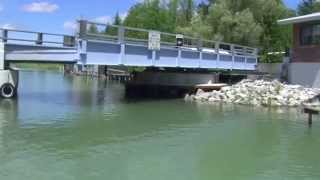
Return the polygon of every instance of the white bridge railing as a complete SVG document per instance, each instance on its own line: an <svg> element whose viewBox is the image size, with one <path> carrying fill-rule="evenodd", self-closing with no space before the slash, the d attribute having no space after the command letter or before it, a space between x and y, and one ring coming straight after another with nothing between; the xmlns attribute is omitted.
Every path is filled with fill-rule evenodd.
<svg viewBox="0 0 320 180"><path fill-rule="evenodd" d="M185 50L202 51L210 53L218 53L232 55L236 55L250 57L257 57L258 50L256 48L228 43L214 41L177 34L168 33L155 31L155 32L159 33L161 38L160 43L161 47L165 47L184 48ZM129 44L139 44L147 46L150 43L149 38L149 33L154 31L139 28L135 28L115 25L105 24L95 22L79 20L81 21L78 21L80 29L79 33L82 38L86 39L105 40ZM97 32L90 32L90 30L93 25ZM178 36L183 37L179 40Z"/></svg>
<svg viewBox="0 0 320 180"><path fill-rule="evenodd" d="M112 25L93 22L84 20L78 21L78 31L75 36L62 34L37 32L14 29L0 29L0 42L10 46L10 53L6 55L7 60L13 61L17 58L25 60L33 59L41 61L54 61L75 62L85 65L91 64L106 65L145 66L166 67L195 68L222 69L254 70L258 60L258 52L256 48L245 46L196 38L179 34L175 34L122 26ZM33 49L26 48L26 45L33 46ZM61 50L55 50L58 48L64 48Z"/></svg>
<svg viewBox="0 0 320 180"><path fill-rule="evenodd" d="M0 28L0 33L1 31L0 37L0 41L1 41L5 43L22 44L26 44L41 45L46 46L50 45L57 46L71 47L75 47L76 43L76 37L74 36L62 34L51 33L47 33L32 31L22 30L12 29L8 29Z"/></svg>

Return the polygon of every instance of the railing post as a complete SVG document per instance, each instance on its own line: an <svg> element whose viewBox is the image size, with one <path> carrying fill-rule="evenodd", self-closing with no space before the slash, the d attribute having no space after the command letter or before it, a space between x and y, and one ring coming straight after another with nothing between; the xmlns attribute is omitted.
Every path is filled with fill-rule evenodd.
<svg viewBox="0 0 320 180"><path fill-rule="evenodd" d="M235 69L234 68L235 60L235 49L234 45L230 45L231 52L232 56L232 65L231 70Z"/></svg>
<svg viewBox="0 0 320 180"><path fill-rule="evenodd" d="M197 48L200 52L202 50L203 46L203 42L202 38L199 38L197 44Z"/></svg>
<svg viewBox="0 0 320 180"><path fill-rule="evenodd" d="M215 49L217 56L216 64L216 68L218 68L220 60L220 55L219 48L220 50L220 45L217 41L215 44Z"/></svg>
<svg viewBox="0 0 320 180"><path fill-rule="evenodd" d="M197 48L199 52L199 58L198 67L200 68L201 67L201 63L203 56L202 51L203 45L203 41L201 37L198 39L197 46Z"/></svg>
<svg viewBox="0 0 320 180"><path fill-rule="evenodd" d="M122 44L123 42L124 44L125 38L125 28L123 26L119 26L118 29L118 42Z"/></svg>
<svg viewBox="0 0 320 180"><path fill-rule="evenodd" d="M63 46L70 47L74 47L75 45L75 37L73 36L64 36L63 39L64 37L63 42Z"/></svg>
<svg viewBox="0 0 320 180"><path fill-rule="evenodd" d="M79 38L81 39L85 39L87 34L87 26L88 22L85 20L79 20Z"/></svg>
<svg viewBox="0 0 320 180"><path fill-rule="evenodd" d="M38 45L42 45L43 43L43 33L38 33L37 35L37 39L36 44Z"/></svg>
<svg viewBox="0 0 320 180"><path fill-rule="evenodd" d="M182 54L181 48L179 46L178 48L178 56L176 60L176 67L179 67Z"/></svg>
<svg viewBox="0 0 320 180"><path fill-rule="evenodd" d="M8 39L8 30L7 29L3 29L2 32L2 42L6 43Z"/></svg>

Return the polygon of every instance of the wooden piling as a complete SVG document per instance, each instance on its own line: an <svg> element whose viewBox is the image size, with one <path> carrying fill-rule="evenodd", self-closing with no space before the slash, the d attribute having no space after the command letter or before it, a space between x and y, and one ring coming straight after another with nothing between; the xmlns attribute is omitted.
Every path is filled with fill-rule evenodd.
<svg viewBox="0 0 320 180"><path fill-rule="evenodd" d="M313 122L313 115L319 115L320 109L315 108L311 107L305 107L304 109L304 113L308 114L308 122L309 126L312 126Z"/></svg>

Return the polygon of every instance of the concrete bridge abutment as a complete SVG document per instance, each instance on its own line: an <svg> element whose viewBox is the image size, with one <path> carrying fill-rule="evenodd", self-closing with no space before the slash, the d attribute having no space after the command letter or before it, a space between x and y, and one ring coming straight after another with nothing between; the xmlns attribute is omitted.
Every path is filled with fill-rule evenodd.
<svg viewBox="0 0 320 180"><path fill-rule="evenodd" d="M5 62L5 46L3 42L0 42L0 96L3 98L11 98L16 96L17 92L19 79L19 75L18 71L10 69L9 69L8 65Z"/></svg>

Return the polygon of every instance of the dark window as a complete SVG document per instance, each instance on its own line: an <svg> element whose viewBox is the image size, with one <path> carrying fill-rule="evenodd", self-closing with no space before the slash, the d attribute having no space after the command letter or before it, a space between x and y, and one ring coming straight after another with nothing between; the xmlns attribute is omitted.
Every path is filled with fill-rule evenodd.
<svg viewBox="0 0 320 180"><path fill-rule="evenodd" d="M320 45L320 24L308 24L310 25L305 25L301 27L300 40L300 44L303 45Z"/></svg>

